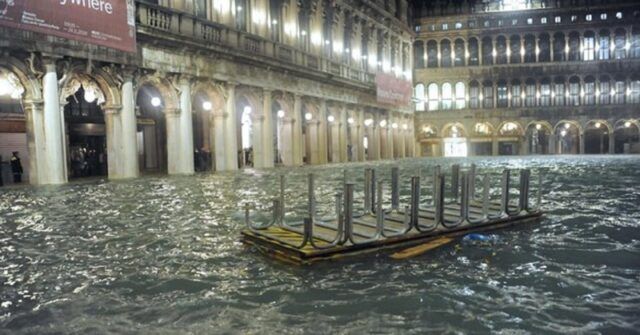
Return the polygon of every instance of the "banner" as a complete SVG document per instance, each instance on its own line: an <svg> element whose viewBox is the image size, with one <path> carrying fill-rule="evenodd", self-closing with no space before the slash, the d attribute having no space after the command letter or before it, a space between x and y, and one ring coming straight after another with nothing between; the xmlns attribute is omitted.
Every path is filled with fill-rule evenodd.
<svg viewBox="0 0 640 335"><path fill-rule="evenodd" d="M32 31L85 42L133 53L136 52L135 6L133 0L0 0L0 26Z"/></svg>
<svg viewBox="0 0 640 335"><path fill-rule="evenodd" d="M390 104L398 106L407 106L411 103L412 91L412 82L399 78L397 78L391 74L377 73L376 76L376 81L377 101L380 103Z"/></svg>

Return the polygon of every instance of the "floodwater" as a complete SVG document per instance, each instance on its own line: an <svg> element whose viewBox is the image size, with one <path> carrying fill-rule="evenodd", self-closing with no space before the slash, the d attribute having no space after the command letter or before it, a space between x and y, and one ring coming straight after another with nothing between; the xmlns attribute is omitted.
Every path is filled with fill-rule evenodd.
<svg viewBox="0 0 640 335"><path fill-rule="evenodd" d="M497 187L500 169L528 167L545 173L543 205L548 212L542 222L494 232L490 244L459 241L410 260L396 261L383 254L309 267L292 267L269 260L239 243L244 202L255 202L266 209L275 193L278 173L287 173L288 216L302 215L305 205L307 172L316 172L319 207L327 216L333 207L333 195L342 181L342 169L348 169L348 176L360 189L364 164L215 174L184 177L147 177L125 182L85 181L61 186L0 189L0 333L257 333L468 333L636 333L640 327L640 157L570 156L552 157L453 159L419 159L378 163L379 175L388 177L392 164L401 166L404 198L408 193L408 177L422 168L426 177L436 163L446 167L455 162L476 162L480 173L492 173ZM268 219L256 214L254 220Z"/></svg>

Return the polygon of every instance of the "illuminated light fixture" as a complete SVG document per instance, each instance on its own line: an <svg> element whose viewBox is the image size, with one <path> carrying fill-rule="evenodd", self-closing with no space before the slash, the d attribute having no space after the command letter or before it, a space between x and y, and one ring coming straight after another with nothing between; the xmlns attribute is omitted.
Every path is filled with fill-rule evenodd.
<svg viewBox="0 0 640 335"><path fill-rule="evenodd" d="M624 124L625 127L628 128L631 126L631 122L630 121L626 121Z"/></svg>
<svg viewBox="0 0 640 335"><path fill-rule="evenodd" d="M308 121L312 120L313 116L311 113L307 112L305 115L305 119Z"/></svg>
<svg viewBox="0 0 640 335"><path fill-rule="evenodd" d="M391 125L393 129L397 129L398 128L398 124L396 123L392 123L392 125Z"/></svg>
<svg viewBox="0 0 640 335"><path fill-rule="evenodd" d="M211 102L209 101L204 101L202 104L202 106L203 110L208 111L210 111L212 108L213 107Z"/></svg>
<svg viewBox="0 0 640 335"><path fill-rule="evenodd" d="M329 115L328 118L328 122L332 123L333 122L335 121L335 117L333 115Z"/></svg>
<svg viewBox="0 0 640 335"><path fill-rule="evenodd" d="M386 120L385 120L381 120L379 123L380 127L384 128L385 126L386 128L387 122Z"/></svg>
<svg viewBox="0 0 640 335"><path fill-rule="evenodd" d="M161 104L161 99L158 97L152 97L150 102L153 107L159 107Z"/></svg>
<svg viewBox="0 0 640 335"><path fill-rule="evenodd" d="M566 130L562 130L560 133L560 134L562 137L566 136L567 132Z"/></svg>
<svg viewBox="0 0 640 335"><path fill-rule="evenodd" d="M277 113L278 118L284 118L285 114L286 113L282 110L278 110Z"/></svg>
<svg viewBox="0 0 640 335"><path fill-rule="evenodd" d="M600 128L601 127L601 123L600 122L596 122L595 124L595 128Z"/></svg>
<svg viewBox="0 0 640 335"><path fill-rule="evenodd" d="M96 99L97 98L95 90L92 88L87 88L86 90L85 88L84 97L85 101L89 103L93 103Z"/></svg>
<svg viewBox="0 0 640 335"><path fill-rule="evenodd" d="M371 126L373 123L373 119L369 118L369 119L364 120L364 125L367 126Z"/></svg>
<svg viewBox="0 0 640 335"><path fill-rule="evenodd" d="M355 122L353 118L351 117L350 116L347 120L347 121L349 124L353 124Z"/></svg>
<svg viewBox="0 0 640 335"><path fill-rule="evenodd" d="M571 124L567 123L565 123L564 126L565 129L569 129L571 126Z"/></svg>
<svg viewBox="0 0 640 335"><path fill-rule="evenodd" d="M407 124L403 124L402 127L405 131L406 130L408 129L408 125Z"/></svg>
<svg viewBox="0 0 640 335"><path fill-rule="evenodd" d="M542 126L541 124L536 124L535 128L538 130L541 130Z"/></svg>

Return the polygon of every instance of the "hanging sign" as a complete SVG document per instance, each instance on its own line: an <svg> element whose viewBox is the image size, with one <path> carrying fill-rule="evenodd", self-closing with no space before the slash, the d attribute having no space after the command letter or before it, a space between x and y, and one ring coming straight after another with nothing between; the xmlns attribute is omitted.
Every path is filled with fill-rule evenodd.
<svg viewBox="0 0 640 335"><path fill-rule="evenodd" d="M135 9L134 0L0 0L0 26L32 31L85 42L133 53L136 49Z"/></svg>

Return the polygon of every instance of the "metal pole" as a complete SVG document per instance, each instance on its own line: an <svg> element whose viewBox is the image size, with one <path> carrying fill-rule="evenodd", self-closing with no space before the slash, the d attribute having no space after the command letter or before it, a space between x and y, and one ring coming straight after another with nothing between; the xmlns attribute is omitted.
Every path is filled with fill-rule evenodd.
<svg viewBox="0 0 640 335"><path fill-rule="evenodd" d="M399 168L397 167L393 167L391 171L391 177L392 175L391 182L392 196L391 201L393 210L398 210L399 206ZM379 198L383 197L382 196L380 192L379 194Z"/></svg>

